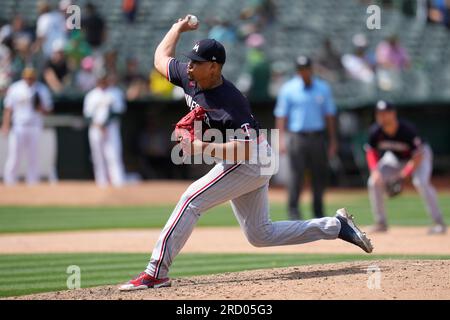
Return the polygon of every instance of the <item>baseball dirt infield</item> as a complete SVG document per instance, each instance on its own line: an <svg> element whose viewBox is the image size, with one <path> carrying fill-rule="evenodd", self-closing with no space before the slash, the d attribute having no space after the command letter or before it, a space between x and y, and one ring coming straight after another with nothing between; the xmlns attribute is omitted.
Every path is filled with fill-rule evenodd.
<svg viewBox="0 0 450 320"><path fill-rule="evenodd" d="M138 292L120 293L115 285L36 294L10 298L15 299L225 299L416 299L448 299L450 295L450 260L427 260L426 255L443 255L443 259L450 254L448 234L432 237L426 235L426 226L393 226L387 234L371 235L375 246L374 254L393 254L400 255L399 259L345 262L248 271L201 276L174 278L172 287ZM11 188L0 187L2 194L0 206L20 205L37 206L102 206L106 204L111 206L144 205L175 202L188 183L177 183L165 182L131 186L121 189L98 189L90 183L66 183L56 186L43 185L29 188L22 186ZM160 229L119 229L115 230L96 230L18 233L5 233L0 236L0 253L5 254L105 252L151 252L152 246L158 235ZM195 230L182 253L262 253L270 255L274 253L343 254L361 254L358 249L340 242L326 241L296 246L265 248L252 248L238 227L202 227ZM349 203L366 192L362 190L354 192L330 192L327 200L343 199ZM271 201L285 201L284 190L273 190L271 194ZM403 260L402 255L425 255L423 260Z"/></svg>
<svg viewBox="0 0 450 320"><path fill-rule="evenodd" d="M315 300L344 299L447 299L450 295L450 260L384 260L376 261L352 262L260 270L185 278L174 279L170 288L150 289L141 291L124 293L117 290L117 286L110 286L54 292L17 297L12 299L42 299L47 300L76 299L120 299L141 300L174 299L178 300L201 299L221 300L226 299L250 299L255 300L262 299L266 300L277 299L310 299Z"/></svg>

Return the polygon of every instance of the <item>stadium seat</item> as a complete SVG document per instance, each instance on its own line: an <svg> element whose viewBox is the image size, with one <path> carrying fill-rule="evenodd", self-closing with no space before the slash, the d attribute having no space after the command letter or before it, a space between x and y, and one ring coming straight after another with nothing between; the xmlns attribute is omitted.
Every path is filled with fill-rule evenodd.
<svg viewBox="0 0 450 320"><path fill-rule="evenodd" d="M261 31L270 44L266 46L267 56L274 61L284 60L291 61L298 53L313 54L326 37L332 38L336 47L344 54L352 51L351 37L358 32L364 32L370 42L370 49L374 49L376 44L392 33L399 33L400 39L412 58L413 70L402 76L403 81L411 83L408 90L390 94L399 96L403 95L415 99L422 99L431 94L447 98L449 85L443 88L442 84L448 84L448 74L450 50L450 32L440 25L424 25L394 9L383 9L382 22L383 28L374 32L368 31L362 18L366 15L367 6L357 1L340 0L330 1L304 0L281 0L276 2L276 22ZM181 6L178 0L162 0L140 1L136 20L133 25L126 25L122 13L122 0L101 1L91 0L105 19L108 27L109 47L118 50L121 61L130 54L139 57L144 74L152 69L153 57L152 52L166 31L178 18L188 13L196 14L202 21L215 16L227 17L238 26L245 22L238 19L242 9L247 5L247 1L220 1L198 0L185 2ZM2 0L2 9L0 13L0 21L6 22L16 13L21 14L31 26L37 20L36 2L33 0ZM377 98L372 93L364 98L356 83L334 84L339 106L343 102L357 103L359 101ZM241 40L229 54L227 69L230 79L237 79L245 62L245 43ZM198 32L183 35L178 48L178 52L189 50L191 43L207 35L207 27L203 23ZM57 5L59 0L51 0L51 5ZM82 7L88 1L79 1ZM435 90L434 85L439 85L440 90Z"/></svg>

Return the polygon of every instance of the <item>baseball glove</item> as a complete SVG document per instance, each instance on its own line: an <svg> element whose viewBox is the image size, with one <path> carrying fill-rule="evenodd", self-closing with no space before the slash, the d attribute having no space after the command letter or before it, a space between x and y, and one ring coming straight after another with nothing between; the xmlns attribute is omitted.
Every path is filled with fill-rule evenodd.
<svg viewBox="0 0 450 320"><path fill-rule="evenodd" d="M206 110L199 106L195 108L182 118L175 126L175 136L178 142L181 143L184 156L191 154L191 144L195 139L200 137L201 132L196 132L195 125L195 121L204 121L206 114Z"/></svg>
<svg viewBox="0 0 450 320"><path fill-rule="evenodd" d="M33 97L32 100L33 100L32 102L33 104L34 110L39 111L41 110L41 100L40 96L38 92L35 92Z"/></svg>
<svg viewBox="0 0 450 320"><path fill-rule="evenodd" d="M385 189L387 194L390 198L394 197L398 195L402 192L403 188L403 179L399 178L388 181L387 181L385 185Z"/></svg>

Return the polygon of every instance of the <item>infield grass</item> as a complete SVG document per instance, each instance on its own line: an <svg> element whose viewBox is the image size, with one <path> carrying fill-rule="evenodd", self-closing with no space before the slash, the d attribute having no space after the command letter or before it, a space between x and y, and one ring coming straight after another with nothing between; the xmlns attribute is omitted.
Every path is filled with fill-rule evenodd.
<svg viewBox="0 0 450 320"><path fill-rule="evenodd" d="M115 253L90 253L88 254L38 254L16 255L0 255L0 297L15 296L43 292L67 290L67 281L71 273L67 273L68 267L74 265L80 267L81 283L81 288L105 285L113 285L125 282L143 270L149 259L149 254ZM357 255L341 254L337 255L321 254L187 254L181 254L175 261L171 269L170 277L176 278L197 275L215 274L247 270L340 262L360 260L401 259L450 259L448 255L413 256L403 255Z"/></svg>
<svg viewBox="0 0 450 320"><path fill-rule="evenodd" d="M16 206L0 207L0 233L56 231L131 228L162 228L173 210L174 204L160 206L126 207L34 207ZM417 194L411 193L386 201L388 213L388 220L391 225L399 225L410 226L431 224L431 220L427 214L422 200ZM337 208L345 207L356 217L358 224L363 225L373 224L373 221L367 195L363 194L346 201L337 199L326 202L326 211L328 215L333 215ZM237 222L229 204L224 204L208 211L200 218L198 226L238 226ZM274 202L270 204L270 214L273 221L286 220L286 204ZM447 221L450 221L450 195L442 193L439 197L439 203ZM311 218L309 201L303 206L304 218Z"/></svg>

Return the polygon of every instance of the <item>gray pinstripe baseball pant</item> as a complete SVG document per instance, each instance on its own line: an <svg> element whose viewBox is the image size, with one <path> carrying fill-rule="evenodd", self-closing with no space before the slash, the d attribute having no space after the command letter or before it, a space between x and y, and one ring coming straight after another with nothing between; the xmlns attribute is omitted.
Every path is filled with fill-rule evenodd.
<svg viewBox="0 0 450 320"><path fill-rule="evenodd" d="M323 239L336 239L340 230L340 221L333 217L328 217L303 221L288 221L272 222L269 215L268 188L270 176L254 174L259 170L256 164L234 164L234 165L219 163L212 168L210 172L189 186L176 206L160 235L146 270L148 274L158 278L166 277L173 260L180 251L191 234L195 225L203 212L215 206L230 200L233 211L244 233L251 244L258 247L300 244Z"/></svg>

